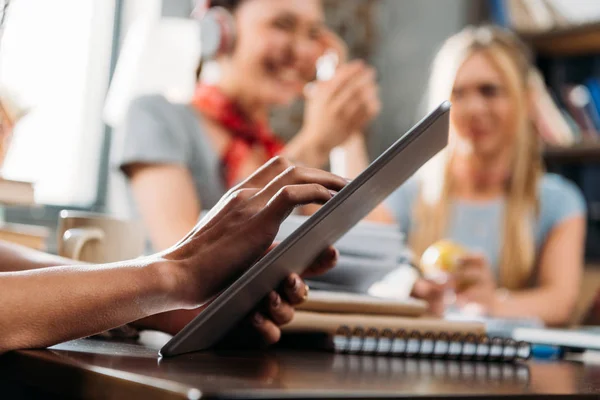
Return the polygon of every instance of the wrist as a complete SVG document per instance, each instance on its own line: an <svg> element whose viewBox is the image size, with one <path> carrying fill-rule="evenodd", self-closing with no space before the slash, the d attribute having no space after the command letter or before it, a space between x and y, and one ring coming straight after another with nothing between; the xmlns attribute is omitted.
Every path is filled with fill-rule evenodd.
<svg viewBox="0 0 600 400"><path fill-rule="evenodd" d="M193 295L190 292L189 285L185 283L190 281L185 269L178 261L160 258L151 261L147 267L157 284L159 293L161 298L165 299L168 306L164 311L191 307Z"/></svg>
<svg viewBox="0 0 600 400"><path fill-rule="evenodd" d="M284 151L284 156L294 162L315 168L321 168L326 165L329 159L329 153L331 149L325 145L307 130L303 128L296 136L286 147Z"/></svg>

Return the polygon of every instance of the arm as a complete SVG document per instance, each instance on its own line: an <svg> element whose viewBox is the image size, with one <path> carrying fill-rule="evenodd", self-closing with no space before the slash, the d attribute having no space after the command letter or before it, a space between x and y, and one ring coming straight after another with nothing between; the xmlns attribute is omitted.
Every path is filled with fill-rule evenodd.
<svg viewBox="0 0 600 400"><path fill-rule="evenodd" d="M197 309L215 296L269 250L280 224L295 207L310 202L324 202L331 198L330 190L340 190L346 181L325 172L303 169L288 169L289 164L275 159L223 198L212 213L175 246L159 254L131 261L103 265L83 266L61 266L15 272L0 272L0 353L15 349L47 346L63 341L94 334L152 315L178 309ZM289 322L294 311L289 305L299 303L307 293L299 277L292 274L282 285L282 300L277 292L272 291L249 321L267 343L275 342L280 335L277 326ZM329 247L307 270L308 274L321 273L332 266L337 252ZM262 312L268 312L269 318L263 317ZM266 180L266 184L256 184Z"/></svg>
<svg viewBox="0 0 600 400"><path fill-rule="evenodd" d="M191 137L192 133L181 125L173 123L180 117L177 107L161 96L142 96L132 101L123 124L117 134L121 139L121 143L117 146L113 162L126 176L137 208L146 226L155 249L164 249L172 245L195 225L200 214L200 203L191 174L188 169L191 164L190 160L193 147Z"/></svg>
<svg viewBox="0 0 600 400"><path fill-rule="evenodd" d="M156 250L162 250L171 246L192 229L197 222L200 214L201 204L195 190L195 186L189 171L183 166L163 164L134 164L124 169L129 178L132 192L139 211L148 231L153 245Z"/></svg>
<svg viewBox="0 0 600 400"><path fill-rule="evenodd" d="M0 241L0 273L10 271L23 271L49 267L75 264L76 262L72 260L41 252L22 246L10 243Z"/></svg>
<svg viewBox="0 0 600 400"><path fill-rule="evenodd" d="M583 262L585 231L585 220L583 216L577 216L566 220L553 228L548 237L542 251L539 267L539 286L533 289L518 291L514 292L503 301L496 299L493 306L493 314L500 317L523 317L535 315L542 319L547 325L564 325L568 323L577 300L578 292L583 269Z"/></svg>
<svg viewBox="0 0 600 400"><path fill-rule="evenodd" d="M13 349L36 347L43 347L63 341L87 336L122 325L145 316L185 306L171 293L176 293L173 278L163 270L164 264L138 261L137 262L98 266L56 267L28 271L0 273L0 294L2 305L0 309L0 353Z"/></svg>

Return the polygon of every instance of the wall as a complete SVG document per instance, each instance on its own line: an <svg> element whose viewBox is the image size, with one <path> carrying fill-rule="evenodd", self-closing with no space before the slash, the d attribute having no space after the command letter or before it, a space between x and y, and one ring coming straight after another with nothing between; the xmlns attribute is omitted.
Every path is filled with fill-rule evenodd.
<svg viewBox="0 0 600 400"><path fill-rule="evenodd" d="M445 38L461 29L471 18L472 9L470 0L454 0L450 1L428 0L381 0L378 9L379 43L371 59L378 72L383 106L382 115L373 127L374 135L370 141L372 154L377 154L382 151L407 130L422 116L419 106L422 101L427 81L430 63L436 50Z"/></svg>

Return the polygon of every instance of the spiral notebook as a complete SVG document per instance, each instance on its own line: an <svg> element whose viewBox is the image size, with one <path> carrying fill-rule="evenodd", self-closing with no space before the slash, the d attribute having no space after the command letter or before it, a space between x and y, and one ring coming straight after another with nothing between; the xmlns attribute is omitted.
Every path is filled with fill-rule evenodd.
<svg viewBox="0 0 600 400"><path fill-rule="evenodd" d="M420 318L374 315L326 313L302 311L297 311L292 322L282 328L284 334L280 345L285 347L319 349L352 354L371 354L408 357L439 358L457 360L500 361L509 362L528 359L532 350L529 343L516 341L509 338L492 338L485 335L485 325L478 322L457 322L434 318Z"/></svg>

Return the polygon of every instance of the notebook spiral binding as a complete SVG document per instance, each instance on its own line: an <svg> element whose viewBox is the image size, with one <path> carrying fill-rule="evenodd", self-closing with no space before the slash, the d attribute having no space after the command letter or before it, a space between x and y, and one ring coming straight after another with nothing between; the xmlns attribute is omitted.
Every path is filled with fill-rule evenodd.
<svg viewBox="0 0 600 400"><path fill-rule="evenodd" d="M395 331L388 329L380 331L374 328L341 326L337 331L333 339L335 352L355 354L371 354L410 357L433 358L467 361L489 361L510 362L529 359L531 355L531 346L528 342L518 341L509 338L491 337L484 335L454 333L450 334L445 332L440 333L399 330Z"/></svg>

